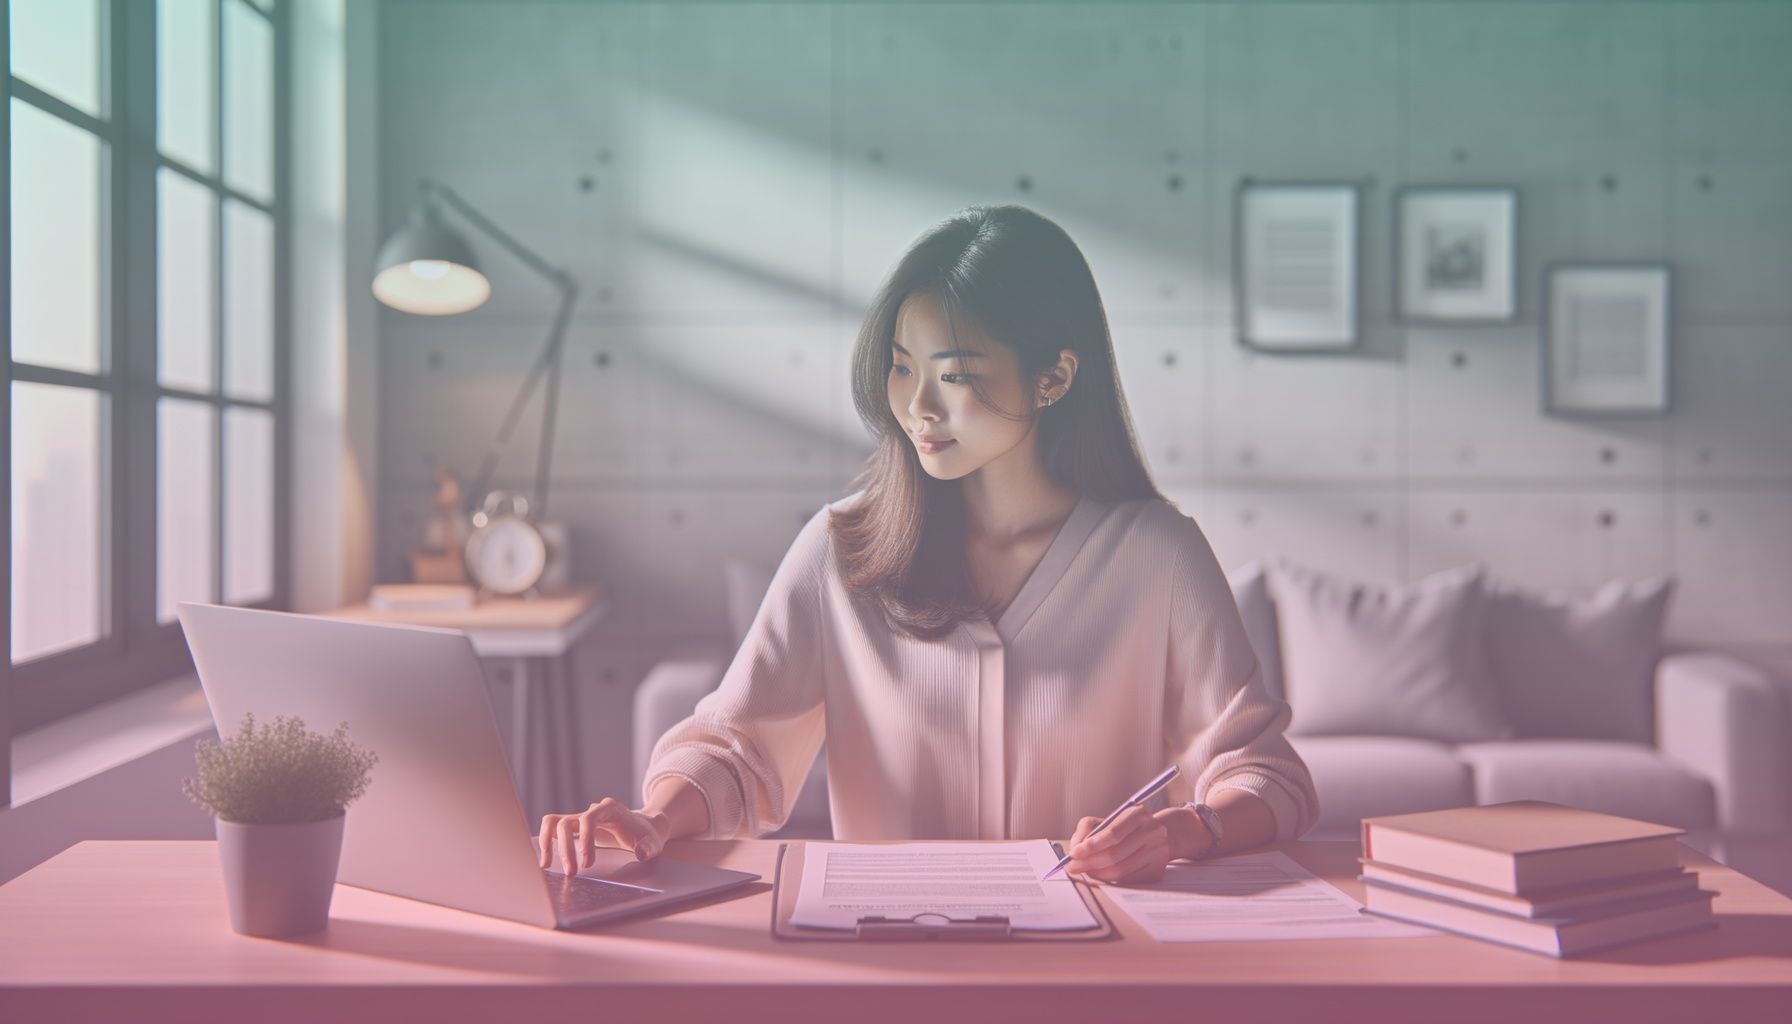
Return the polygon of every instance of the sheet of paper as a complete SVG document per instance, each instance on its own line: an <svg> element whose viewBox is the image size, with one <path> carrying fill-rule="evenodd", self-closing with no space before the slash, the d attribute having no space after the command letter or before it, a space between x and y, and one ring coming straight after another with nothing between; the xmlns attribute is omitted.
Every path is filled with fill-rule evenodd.
<svg viewBox="0 0 1792 1024"><path fill-rule="evenodd" d="M1204 864L1172 863L1161 881L1148 886L1101 885L1101 893L1161 942L1186 942L1342 938L1394 938L1438 934L1432 929L1402 924L1362 913L1357 902L1279 851L1229 857Z"/></svg>
<svg viewBox="0 0 1792 1024"><path fill-rule="evenodd" d="M1015 930L1071 930L1096 927L1097 922L1070 879L1061 874L1046 882L1038 880L1059 860L1048 840L1008 842L862 844L813 842L806 847L801 884L791 922L798 925L853 930L862 916L910 917L923 912L943 914L955 919L991 914L1006 915Z"/></svg>

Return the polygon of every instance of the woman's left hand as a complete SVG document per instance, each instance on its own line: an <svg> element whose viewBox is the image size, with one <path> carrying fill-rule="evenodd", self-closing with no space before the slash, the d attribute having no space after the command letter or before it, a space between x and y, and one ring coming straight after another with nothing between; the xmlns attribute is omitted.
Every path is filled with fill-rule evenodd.
<svg viewBox="0 0 1792 1024"><path fill-rule="evenodd" d="M1179 844L1172 834L1173 827L1182 824L1171 817L1180 811L1192 818L1193 814L1179 808L1170 808L1154 813L1146 811L1143 806L1132 806L1100 832L1090 835L1101 819L1087 816L1079 821L1066 852L1073 857L1064 869L1066 874L1085 874L1098 880L1119 884L1149 883L1161 880L1169 861L1183 855L1178 851L1186 842Z"/></svg>

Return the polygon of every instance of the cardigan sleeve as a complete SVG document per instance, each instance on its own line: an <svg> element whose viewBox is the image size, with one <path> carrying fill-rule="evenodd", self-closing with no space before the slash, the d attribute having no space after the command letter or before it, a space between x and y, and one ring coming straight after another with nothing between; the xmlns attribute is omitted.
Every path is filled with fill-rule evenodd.
<svg viewBox="0 0 1792 1024"><path fill-rule="evenodd" d="M1292 714L1290 704L1269 694L1228 583L1203 533L1191 518L1178 514L1169 596L1169 646L1164 713L1166 756L1181 767L1182 775L1169 786L1171 802L1208 801L1223 789L1243 789L1263 798L1275 815L1278 841L1298 839L1318 820L1318 797L1309 770L1283 734Z"/></svg>
<svg viewBox="0 0 1792 1024"><path fill-rule="evenodd" d="M787 820L825 736L824 675L821 654L823 584L832 553L825 506L804 525L779 566L744 639L716 689L700 699L689 716L669 729L655 744L643 782L643 799L661 776L676 775L687 779L701 791L709 810L709 829L695 838L752 838L777 829Z"/></svg>

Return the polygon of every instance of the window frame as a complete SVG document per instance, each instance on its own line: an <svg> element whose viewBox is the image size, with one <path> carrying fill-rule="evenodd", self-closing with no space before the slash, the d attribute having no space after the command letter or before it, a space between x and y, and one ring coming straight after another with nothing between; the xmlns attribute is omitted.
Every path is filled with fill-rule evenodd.
<svg viewBox="0 0 1792 1024"><path fill-rule="evenodd" d="M215 70L214 170L206 174L160 152L158 141L157 3L101 0L103 117L95 117L11 75L10 0L0 0L0 59L8 92L0 108L0 322L11 324L11 110L16 99L92 133L104 148L102 372L95 374L12 362L11 330L0 331L0 518L0 645L10 656L0 663L0 739L12 737L193 669L179 624L158 622L157 551L158 402L165 397L206 403L213 417L214 583L220 602L225 588L226 409L265 409L273 418L272 594L252 607L289 607L291 586L290 171L291 103L291 5L211 0L215 22L212 58ZM17 381L81 387L107 396L100 470L104 506L101 518L104 635L92 643L12 664L12 384ZM209 393L162 386L158 377L158 175L164 167L207 189L215 210L213 246L214 386ZM272 217L272 396L266 402L227 396L224 260L226 201L237 201ZM270 23L273 45L273 196L267 202L225 184L225 7L233 3ZM10 757L0 758L0 808L10 804Z"/></svg>

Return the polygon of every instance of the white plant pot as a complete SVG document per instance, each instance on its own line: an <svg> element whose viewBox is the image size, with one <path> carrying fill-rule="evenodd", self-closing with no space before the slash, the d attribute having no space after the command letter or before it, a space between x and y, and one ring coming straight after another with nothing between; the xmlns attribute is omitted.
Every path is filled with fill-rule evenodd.
<svg viewBox="0 0 1792 1024"><path fill-rule="evenodd" d="M228 907L233 928L241 934L271 937L305 934L326 928L339 861L346 813L331 818L299 824L245 824L214 818Z"/></svg>

